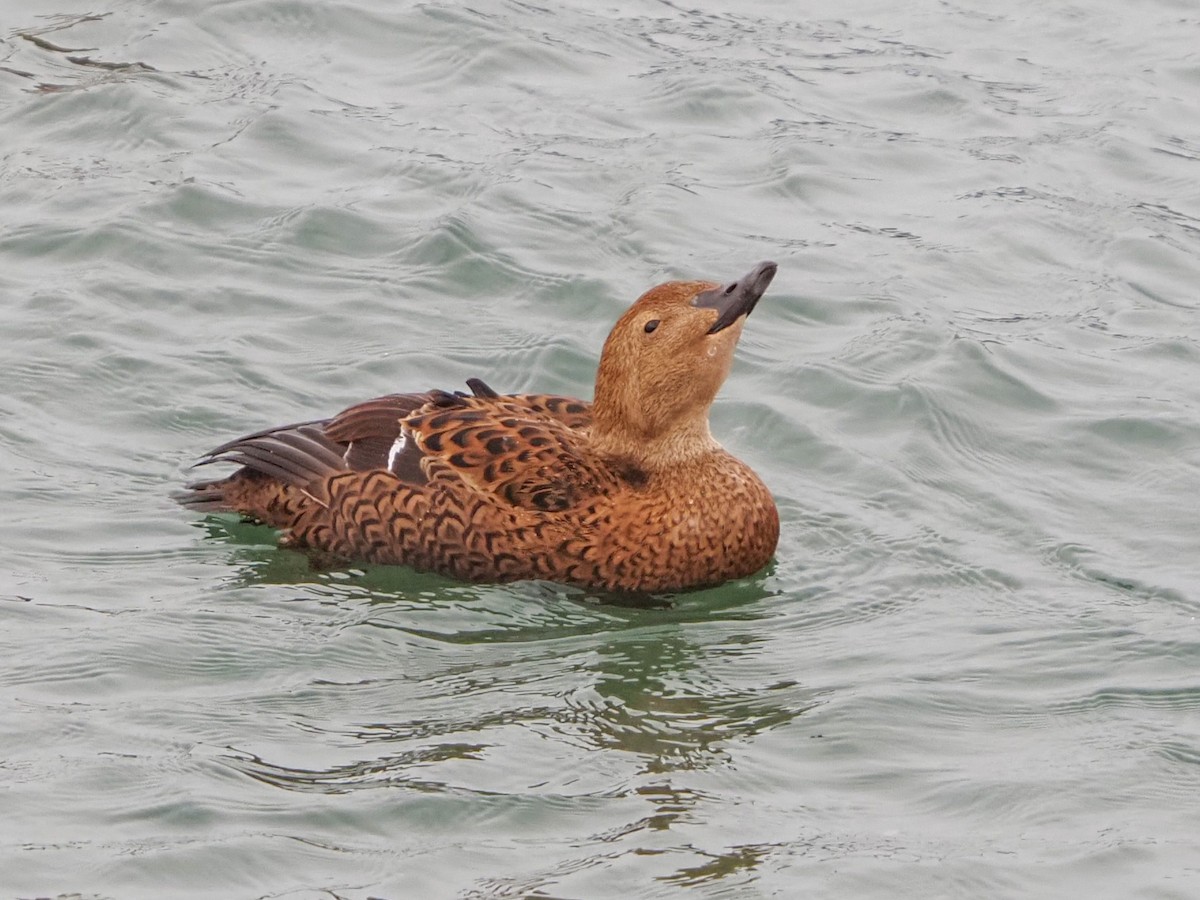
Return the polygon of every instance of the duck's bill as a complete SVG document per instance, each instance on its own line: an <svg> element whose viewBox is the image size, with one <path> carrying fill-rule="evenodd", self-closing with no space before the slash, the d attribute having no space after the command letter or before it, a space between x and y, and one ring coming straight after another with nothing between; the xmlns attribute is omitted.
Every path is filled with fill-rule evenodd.
<svg viewBox="0 0 1200 900"><path fill-rule="evenodd" d="M702 292L695 297L692 304L697 307L717 309L718 317L707 333L715 334L735 323L741 317L749 315L771 282L777 270L777 263L770 261L765 261L760 263L745 276L722 287Z"/></svg>

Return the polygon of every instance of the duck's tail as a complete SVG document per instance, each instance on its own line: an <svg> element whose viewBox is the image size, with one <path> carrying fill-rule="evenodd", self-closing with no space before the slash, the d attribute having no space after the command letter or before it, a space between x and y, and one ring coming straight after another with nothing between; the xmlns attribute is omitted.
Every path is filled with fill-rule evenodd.
<svg viewBox="0 0 1200 900"><path fill-rule="evenodd" d="M202 512L234 512L280 528L292 516L301 497L314 498L311 491L329 475L346 469L346 463L338 452L341 448L326 438L322 431L325 421L314 421L270 429L233 440L205 454L195 466L204 466L215 463L233 463L242 467L227 477L194 481L170 496L185 507Z"/></svg>
<svg viewBox="0 0 1200 900"><path fill-rule="evenodd" d="M224 482L229 479L224 479L220 481L199 481L186 484L184 488L171 493L171 498L186 508L202 512L231 512L236 511L227 497Z"/></svg>

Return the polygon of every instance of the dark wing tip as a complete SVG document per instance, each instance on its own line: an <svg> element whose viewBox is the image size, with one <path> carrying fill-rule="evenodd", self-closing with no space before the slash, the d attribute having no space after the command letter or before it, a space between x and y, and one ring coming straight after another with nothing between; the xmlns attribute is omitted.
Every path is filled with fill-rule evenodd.
<svg viewBox="0 0 1200 900"><path fill-rule="evenodd" d="M500 394L479 378L467 378L466 383L471 390L474 396L480 398L495 399L500 397Z"/></svg>
<svg viewBox="0 0 1200 900"><path fill-rule="evenodd" d="M204 512L226 512L232 510L225 498L224 491L220 485L209 482L197 482L186 486L184 489L173 491L169 494L170 498L186 508Z"/></svg>

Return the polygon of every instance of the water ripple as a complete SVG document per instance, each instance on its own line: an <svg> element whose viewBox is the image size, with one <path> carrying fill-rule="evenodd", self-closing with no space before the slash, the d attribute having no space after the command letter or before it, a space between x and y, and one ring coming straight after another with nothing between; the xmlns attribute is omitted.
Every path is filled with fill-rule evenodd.
<svg viewBox="0 0 1200 900"><path fill-rule="evenodd" d="M1196 874L1196 527L1188 500L1200 488L1195 164L1200 154L1193 16L1162 5L811 5L803 17L781 2L715 12L636 0L585 10L518 2L477 9L256 0L187 10L153 2L84 16L15 11L0 38L0 286L7 301L0 342L1 606L0 749L14 838L0 844L0 868L14 897L81 889L99 896L677 896L681 893L831 897L1041 895L1181 896ZM588 394L610 322L649 284L672 277L727 277L766 257L781 271L750 323L713 417L714 435L761 473L777 497L783 526L777 562L753 578L632 608L604 596L543 585L472 586L393 567L326 568L276 545L273 531L220 518L192 522L166 497L196 453L225 436L335 410L368 396L484 378L500 387Z"/></svg>

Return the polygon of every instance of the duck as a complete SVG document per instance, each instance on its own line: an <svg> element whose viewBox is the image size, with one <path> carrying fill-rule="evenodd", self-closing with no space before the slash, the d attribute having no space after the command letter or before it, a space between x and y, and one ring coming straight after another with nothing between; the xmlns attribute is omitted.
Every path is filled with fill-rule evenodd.
<svg viewBox="0 0 1200 900"><path fill-rule="evenodd" d="M468 391L427 390L368 399L328 418L269 428L222 444L202 456L195 466L225 463L239 467L224 478L193 481L175 496L184 506L203 513L230 513L281 530L280 545L346 561L405 566L470 582L495 583L537 579L606 592L661 593L711 586L758 573L772 560L779 538L779 516L770 490L749 466L725 450L710 433L709 410L728 374L746 321L776 274L777 264L765 260L740 279L723 284L709 281L670 281L646 291L616 322L602 349L591 402L557 394L501 394L478 378L467 379Z"/></svg>

